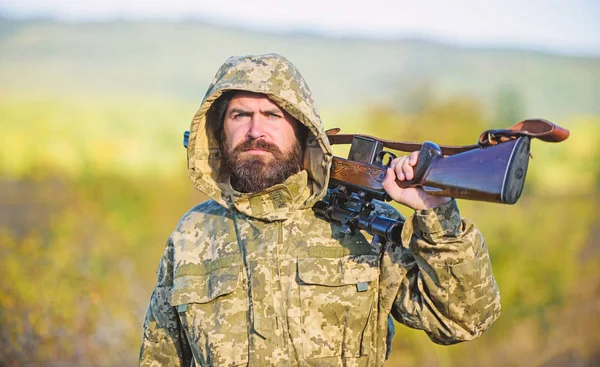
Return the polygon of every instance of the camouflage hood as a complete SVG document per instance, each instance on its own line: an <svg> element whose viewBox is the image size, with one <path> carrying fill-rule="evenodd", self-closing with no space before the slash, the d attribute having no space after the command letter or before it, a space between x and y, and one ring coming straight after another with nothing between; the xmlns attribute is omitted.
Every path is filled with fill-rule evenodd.
<svg viewBox="0 0 600 367"><path fill-rule="evenodd" d="M270 221L287 219L294 211L312 207L314 203L323 197L326 192L332 157L331 149L323 128L318 109L307 84L296 67L283 57L276 54L267 54L236 57L229 58L219 69L191 123L188 147L188 170L189 176L195 187L225 207L230 208L234 207L241 212L253 217ZM310 130L305 143L304 170L288 178L284 183L273 186L260 193L243 194L232 189L229 183L229 177L221 172L220 132L217 127L219 123L216 108L211 108L214 102L225 92L231 90L239 90L265 94Z"/></svg>

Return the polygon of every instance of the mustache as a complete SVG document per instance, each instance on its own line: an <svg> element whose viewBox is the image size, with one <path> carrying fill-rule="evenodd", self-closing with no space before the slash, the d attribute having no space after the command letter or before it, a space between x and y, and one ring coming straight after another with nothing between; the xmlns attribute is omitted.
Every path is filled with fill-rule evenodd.
<svg viewBox="0 0 600 367"><path fill-rule="evenodd" d="M266 151L277 154L282 154L281 150L275 145L267 142L263 140L257 140L253 139L251 140L247 140L239 144L234 148L233 152L244 152L249 150L258 149Z"/></svg>

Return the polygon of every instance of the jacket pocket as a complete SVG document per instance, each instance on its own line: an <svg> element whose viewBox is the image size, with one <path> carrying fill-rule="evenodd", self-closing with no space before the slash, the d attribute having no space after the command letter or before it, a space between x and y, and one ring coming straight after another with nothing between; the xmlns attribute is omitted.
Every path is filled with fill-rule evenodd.
<svg viewBox="0 0 600 367"><path fill-rule="evenodd" d="M181 268L177 269L171 294L171 305L177 308L180 319L195 355L200 365L223 366L246 364L248 360L248 333L247 320L248 306L246 294L243 286L241 266L233 264L220 264L216 261L208 264L188 264Z"/></svg>
<svg viewBox="0 0 600 367"><path fill-rule="evenodd" d="M330 357L334 356L357 357L366 354L362 344L371 342L364 337L370 338L368 325L377 292L379 274L378 255L355 255L338 258L298 258L298 280L300 291L300 298L302 313L303 340L304 354L307 359Z"/></svg>

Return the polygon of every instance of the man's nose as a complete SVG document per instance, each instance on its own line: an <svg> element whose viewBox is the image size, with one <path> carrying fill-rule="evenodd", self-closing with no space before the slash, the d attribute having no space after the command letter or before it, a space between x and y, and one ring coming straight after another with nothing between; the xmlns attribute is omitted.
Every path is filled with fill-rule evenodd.
<svg viewBox="0 0 600 367"><path fill-rule="evenodd" d="M256 139L260 138L264 136L266 131L265 128L265 120L266 118L260 114L253 114L252 118L250 122L250 126L248 132L248 136L254 139Z"/></svg>

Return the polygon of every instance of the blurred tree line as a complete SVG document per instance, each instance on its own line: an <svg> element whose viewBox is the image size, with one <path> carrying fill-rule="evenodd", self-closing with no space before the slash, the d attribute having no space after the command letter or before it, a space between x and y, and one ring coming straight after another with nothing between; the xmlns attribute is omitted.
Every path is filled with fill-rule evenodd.
<svg viewBox="0 0 600 367"><path fill-rule="evenodd" d="M144 313L156 279L155 271L166 239L185 210L206 199L192 188L186 176L185 156L180 137L195 109L183 104L151 103L73 106L60 102L40 103L0 100L0 120L6 122L5 133L13 138L0 149L0 366L38 365L51 366L76 365L136 365ZM436 346L421 332L398 326L389 366L590 366L600 364L600 246L600 219L596 212L600 204L600 149L597 144L600 117L581 117L556 122L571 129L572 137L559 145L533 142L529 175L521 201L513 206L460 201L462 214L475 221L485 235L502 297L503 314L481 339L449 347ZM327 128L341 126L345 132L361 132L389 139L415 141L430 140L442 144L472 144L482 130L519 114L519 98L509 89L499 94L500 104L511 103L514 112L488 117L476 100L465 95L441 100L432 97L425 86L416 92L410 107L371 106L359 114L325 110L323 116ZM518 121L503 121L500 128Z"/></svg>

